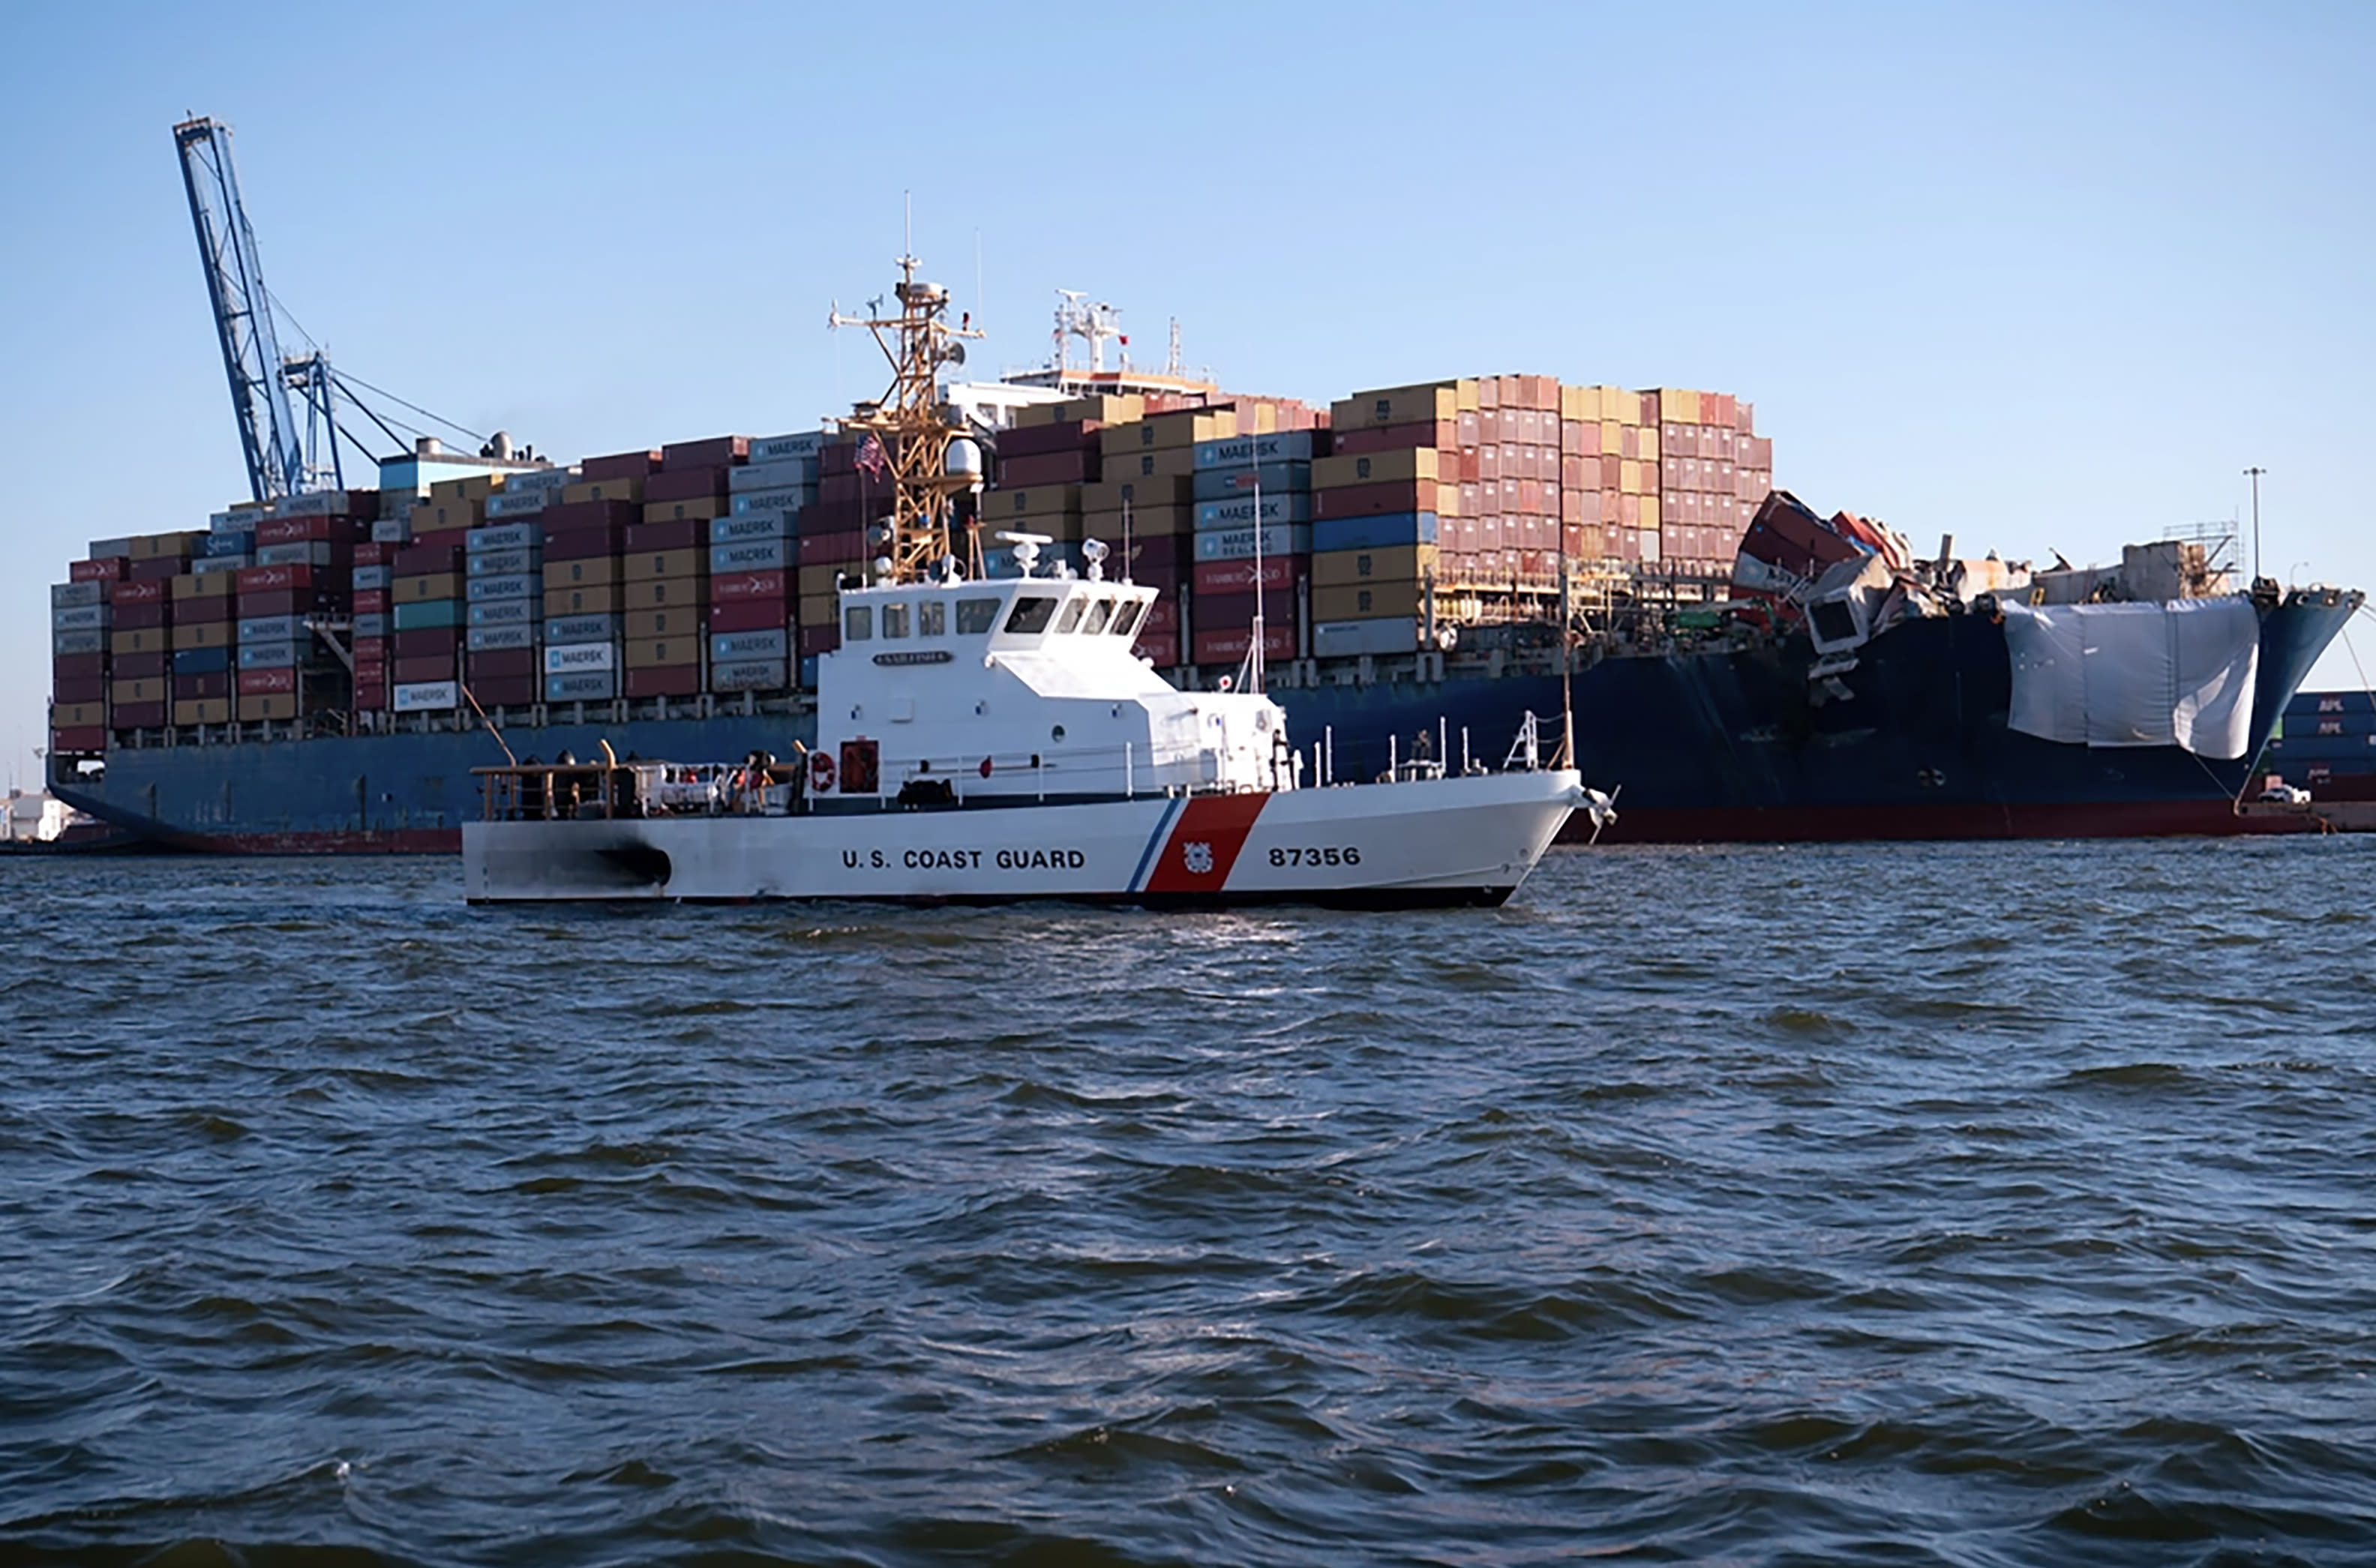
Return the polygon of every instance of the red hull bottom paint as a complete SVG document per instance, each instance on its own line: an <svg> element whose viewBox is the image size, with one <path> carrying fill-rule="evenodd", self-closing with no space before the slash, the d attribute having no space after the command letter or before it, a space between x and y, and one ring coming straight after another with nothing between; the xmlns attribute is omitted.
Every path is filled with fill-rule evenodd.
<svg viewBox="0 0 2376 1568"><path fill-rule="evenodd" d="M1602 844L1669 844L2037 839L2261 835L2320 830L2304 817L2243 816L2228 801L1970 806L1798 807L1765 809L1662 811L1620 800L1618 821L1599 838ZM1562 832L1561 842L1582 843L1591 839L1590 821L1578 815Z"/></svg>

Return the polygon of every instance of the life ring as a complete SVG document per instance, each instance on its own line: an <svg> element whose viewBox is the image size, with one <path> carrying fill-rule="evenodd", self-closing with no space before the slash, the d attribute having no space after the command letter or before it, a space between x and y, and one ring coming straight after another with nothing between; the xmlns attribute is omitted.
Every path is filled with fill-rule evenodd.
<svg viewBox="0 0 2376 1568"><path fill-rule="evenodd" d="M835 766L831 754L822 749L816 749L810 754L810 773L812 788L816 793L826 793L832 790L835 773Z"/></svg>

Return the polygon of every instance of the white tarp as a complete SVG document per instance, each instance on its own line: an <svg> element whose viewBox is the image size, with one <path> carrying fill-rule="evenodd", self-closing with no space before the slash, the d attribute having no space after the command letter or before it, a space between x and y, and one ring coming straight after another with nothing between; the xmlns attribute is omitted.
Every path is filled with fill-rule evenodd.
<svg viewBox="0 0 2376 1568"><path fill-rule="evenodd" d="M2047 740L2100 747L2171 745L2214 759L2239 759L2247 749L2257 676L2259 617L2250 600L2239 597L2174 600L2158 604L2003 605L2012 671L2011 729Z"/></svg>

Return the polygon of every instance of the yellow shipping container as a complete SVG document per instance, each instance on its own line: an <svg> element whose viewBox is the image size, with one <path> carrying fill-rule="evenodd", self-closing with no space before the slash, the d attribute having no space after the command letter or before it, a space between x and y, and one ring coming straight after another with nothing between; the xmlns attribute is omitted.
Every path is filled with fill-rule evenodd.
<svg viewBox="0 0 2376 1568"><path fill-rule="evenodd" d="M1639 514L1639 527L1645 530L1656 530L1661 527L1661 495L1655 491L1641 496Z"/></svg>
<svg viewBox="0 0 2376 1568"><path fill-rule="evenodd" d="M1635 459L1624 459L1620 462L1620 493L1640 495L1643 492L1642 465Z"/></svg>
<svg viewBox="0 0 2376 1568"><path fill-rule="evenodd" d="M463 597L460 575L452 573L398 576L391 578L391 603L400 604L457 600Z"/></svg>
<svg viewBox="0 0 2376 1568"><path fill-rule="evenodd" d="M708 520L731 514L731 499L720 495L696 498L647 503L644 506L643 520L647 522L686 520Z"/></svg>
<svg viewBox="0 0 2376 1568"><path fill-rule="evenodd" d="M694 607L653 609L637 608L631 604L625 614L624 636L632 642L672 638L681 643L688 637L697 638L703 632L704 612ZM676 662L689 662L680 658Z"/></svg>
<svg viewBox="0 0 2376 1568"><path fill-rule="evenodd" d="M132 630L119 630L112 633L110 642L111 652L117 655L151 653L170 651L171 638L169 628L144 628Z"/></svg>
<svg viewBox="0 0 2376 1568"><path fill-rule="evenodd" d="M1189 534L1194 529L1194 509L1188 505L1153 506L1133 506L1127 519L1127 531L1134 541L1166 535ZM1125 516L1120 509L1085 512L1081 519L1083 537L1102 540L1118 550L1125 533Z"/></svg>
<svg viewBox="0 0 2376 1568"><path fill-rule="evenodd" d="M702 660L701 636L694 632L659 638L630 638L624 645L624 662L628 669L659 668L697 664Z"/></svg>
<svg viewBox="0 0 2376 1568"><path fill-rule="evenodd" d="M230 723L232 710L232 698L177 699L172 708L173 724L184 726Z"/></svg>
<svg viewBox="0 0 2376 1568"><path fill-rule="evenodd" d="M1702 423L1702 394L1694 390L1661 387L1657 390L1659 423L1695 424Z"/></svg>
<svg viewBox="0 0 2376 1568"><path fill-rule="evenodd" d="M802 601L816 600L824 604L826 621L832 620L839 577L846 573L857 576L862 576L862 569L855 564L829 564L802 566L799 570L796 591ZM801 619L806 624L809 618L804 612Z"/></svg>
<svg viewBox="0 0 2376 1568"><path fill-rule="evenodd" d="M235 596L235 575L228 571L199 576L190 575L178 576L172 579L172 597L177 600L191 599L230 598Z"/></svg>
<svg viewBox="0 0 2376 1568"><path fill-rule="evenodd" d="M986 492L981 500L981 517L986 524L994 521L1003 526L1028 519L1060 517L1069 513L1076 518L1081 510L1082 486L1057 484Z"/></svg>
<svg viewBox="0 0 2376 1568"><path fill-rule="evenodd" d="M1413 544L1381 548L1315 552L1312 558L1312 583L1315 588L1357 586L1372 582L1424 581L1439 573L1439 547L1432 544Z"/></svg>
<svg viewBox="0 0 2376 1568"><path fill-rule="evenodd" d="M564 504L596 501L626 502L642 505L645 481L642 477L582 481L567 486L561 493Z"/></svg>
<svg viewBox="0 0 2376 1568"><path fill-rule="evenodd" d="M1622 422L1614 419L1603 418L1598 424L1599 453L1604 456L1622 456L1622 433L1625 427Z"/></svg>
<svg viewBox="0 0 2376 1568"><path fill-rule="evenodd" d="M600 556L548 562L543 564L543 585L548 593L556 588L617 585L624 579L621 561L615 556Z"/></svg>
<svg viewBox="0 0 2376 1568"><path fill-rule="evenodd" d="M1428 587L1416 580L1371 582L1327 588L1315 587L1311 594L1312 617L1316 623L1377 617L1410 617L1424 613Z"/></svg>
<svg viewBox="0 0 2376 1568"><path fill-rule="evenodd" d="M1440 453L1434 447L1418 447L1332 457L1315 460L1312 466L1312 483L1314 490L1362 484L1438 480L1442 477Z"/></svg>
<svg viewBox="0 0 2376 1568"><path fill-rule="evenodd" d="M274 721L294 719L297 716L298 696L296 693L246 694L238 698L238 717L241 722Z"/></svg>
<svg viewBox="0 0 2376 1568"><path fill-rule="evenodd" d="M120 679L111 683L110 693L113 703L120 707L128 704L159 703L168 700L167 681L161 677Z"/></svg>
<svg viewBox="0 0 2376 1568"><path fill-rule="evenodd" d="M1172 448L1189 448L1200 443L1229 439L1239 433L1234 410L1182 410L1105 429L1099 434L1101 451L1110 457Z"/></svg>
<svg viewBox="0 0 2376 1568"><path fill-rule="evenodd" d="M1085 513L1118 512L1127 500L1135 513L1167 507L1192 507L1194 499L1193 479L1186 472L1166 473L1121 477L1085 485L1082 490L1082 508Z"/></svg>
<svg viewBox="0 0 2376 1568"><path fill-rule="evenodd" d="M1175 446L1132 452L1109 452L1103 457L1102 471L1107 477L1105 482L1118 482L1148 479L1186 478L1193 474L1194 447L1191 446Z"/></svg>
<svg viewBox="0 0 2376 1568"><path fill-rule="evenodd" d="M838 612L838 596L831 592L820 593L802 593L796 601L796 623L802 626L815 625L820 626L834 624Z"/></svg>
<svg viewBox="0 0 2376 1568"><path fill-rule="evenodd" d="M483 501L476 498L462 499L427 499L417 504L410 514L410 526L413 535L479 526L483 520Z"/></svg>
<svg viewBox="0 0 2376 1568"><path fill-rule="evenodd" d="M623 586L623 597L625 607L630 612L663 610L685 611L698 609L707 600L708 578L705 576L698 577L680 577L632 580Z"/></svg>
<svg viewBox="0 0 2376 1568"><path fill-rule="evenodd" d="M624 580L630 583L655 579L707 576L709 569L708 551L699 546L673 550L639 552L624 556Z"/></svg>
<svg viewBox="0 0 2376 1568"><path fill-rule="evenodd" d="M195 541L203 536L198 533L185 531L133 537L130 540L131 559L143 560L189 555L195 545Z"/></svg>
<svg viewBox="0 0 2376 1568"><path fill-rule="evenodd" d="M1332 424L1338 429L1441 422L1455 418L1458 413L1479 410L1479 384L1472 378L1360 392L1332 404Z"/></svg>
<svg viewBox="0 0 2376 1568"><path fill-rule="evenodd" d="M106 723L107 707L104 702L82 703L55 705L51 711L52 728L62 729L102 726Z"/></svg>
<svg viewBox="0 0 2376 1568"><path fill-rule="evenodd" d="M616 584L572 587L553 587L549 582L543 597L546 618L589 613L616 613L624 609L622 588Z"/></svg>
<svg viewBox="0 0 2376 1568"><path fill-rule="evenodd" d="M233 641L234 623L226 621L177 624L172 630L172 645L174 651L231 647Z"/></svg>

